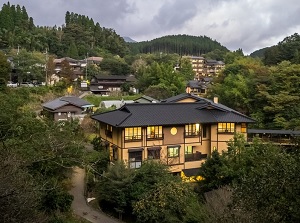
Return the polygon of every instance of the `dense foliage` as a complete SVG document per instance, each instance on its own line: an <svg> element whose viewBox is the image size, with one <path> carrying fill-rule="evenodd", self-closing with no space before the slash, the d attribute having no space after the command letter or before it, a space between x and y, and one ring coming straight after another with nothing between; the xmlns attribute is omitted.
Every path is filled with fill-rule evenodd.
<svg viewBox="0 0 300 223"><path fill-rule="evenodd" d="M229 145L228 151L222 153L217 155L217 152L202 165L200 169L200 175L204 175L205 181L199 181L200 195L207 191L202 189L208 189L227 188L227 193L231 194L227 199L227 206L222 213L215 210L210 210L212 222L298 222L300 218L298 210L300 203L299 199L300 179L297 170L300 166L299 157L299 148L294 147L292 152L288 152L284 149L270 144L264 144L258 141L254 141L254 143L249 145L241 135L236 135Z"/></svg>
<svg viewBox="0 0 300 223"><path fill-rule="evenodd" d="M104 210L119 214L119 218L123 217L127 219L130 217L138 222L187 222L199 222L205 218L205 208L199 203L196 195L190 186L184 183L177 177L171 175L168 170L167 166L153 161L143 162L143 164L140 169L134 170L129 168L122 162L116 162L114 166L109 166L108 170L104 173L99 182L96 186L99 194L100 204Z"/></svg>
<svg viewBox="0 0 300 223"><path fill-rule="evenodd" d="M171 36L166 36L149 41L140 42L136 43L130 43L129 45L132 52L137 53L166 53L170 54L175 53L181 55L189 55L200 56L216 49L223 51L228 51L226 47L223 46L215 40L213 40L206 36L200 36L178 35L169 35Z"/></svg>
<svg viewBox="0 0 300 223"><path fill-rule="evenodd" d="M256 120L255 127L273 129L299 129L299 125L300 121L299 117L300 113L299 100L300 94L299 81L300 65L285 61L275 66L270 67L263 65L260 60L249 57L243 57L239 56L234 59L232 63L227 65L223 72L215 79L208 97L218 96L221 103L226 105L243 113L251 116Z"/></svg>
<svg viewBox="0 0 300 223"><path fill-rule="evenodd" d="M108 52L122 56L124 56L128 49L123 38L116 34L114 30L109 28L101 27L99 23L94 21L87 16L81 15L71 12L66 12L65 19L65 24L60 27L39 27L34 25L33 18L28 16L27 12L25 7L12 5L8 2L7 4L3 4L0 14L0 48L4 49L15 48L23 48L29 51L36 51L45 52L47 48L51 54L55 54L59 57L69 56L75 58L82 58L88 55L99 55L104 52Z"/></svg>
<svg viewBox="0 0 300 223"><path fill-rule="evenodd" d="M254 57L258 57L262 59L265 65L275 65L283 61L287 60L293 63L298 64L300 63L300 58L299 54L300 46L300 37L298 33L293 34L293 35L286 37L276 45L260 49L250 54L250 56Z"/></svg>
<svg viewBox="0 0 300 223"><path fill-rule="evenodd" d="M0 102L2 111L0 117L0 152L1 162L0 166L1 170L0 177L0 210L1 214L0 219L1 222L46 222L58 213L68 211L70 207L73 197L68 194L65 182L72 166L82 164L83 147L82 144L82 132L76 123L67 123L63 126L58 123L54 123L45 119L38 119L35 112L30 109L29 102L35 101L38 94L44 95L45 91L35 90L34 95L32 95L33 90L27 88L11 89L4 88L0 93Z"/></svg>

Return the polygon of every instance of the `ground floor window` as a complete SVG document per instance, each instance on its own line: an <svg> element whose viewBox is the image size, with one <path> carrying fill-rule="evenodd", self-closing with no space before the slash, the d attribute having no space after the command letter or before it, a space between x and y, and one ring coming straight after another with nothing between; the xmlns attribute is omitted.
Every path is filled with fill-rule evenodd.
<svg viewBox="0 0 300 223"><path fill-rule="evenodd" d="M138 151L129 151L129 167L132 168L140 168L142 163L142 150Z"/></svg>
<svg viewBox="0 0 300 223"><path fill-rule="evenodd" d="M169 146L167 147L168 153L168 158L179 157L179 152L180 146Z"/></svg>
<svg viewBox="0 0 300 223"><path fill-rule="evenodd" d="M160 153L161 147L155 147L151 148L148 148L148 159L160 159Z"/></svg>
<svg viewBox="0 0 300 223"><path fill-rule="evenodd" d="M193 146L186 146L185 149L185 154L193 154Z"/></svg>

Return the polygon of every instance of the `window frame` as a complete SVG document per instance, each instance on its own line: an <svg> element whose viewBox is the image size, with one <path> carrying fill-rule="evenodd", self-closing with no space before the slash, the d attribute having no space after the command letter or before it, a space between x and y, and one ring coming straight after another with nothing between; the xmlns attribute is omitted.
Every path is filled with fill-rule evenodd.
<svg viewBox="0 0 300 223"><path fill-rule="evenodd" d="M247 124L245 123L241 123L241 133L247 133Z"/></svg>
<svg viewBox="0 0 300 223"><path fill-rule="evenodd" d="M225 123L218 123L218 133L234 133L235 131L235 123L225 122L227 123L223 122Z"/></svg>
<svg viewBox="0 0 300 223"><path fill-rule="evenodd" d="M106 125L105 135L110 138L112 138L112 131L113 127L110 125Z"/></svg>
<svg viewBox="0 0 300 223"><path fill-rule="evenodd" d="M130 169L137 169L141 167L143 158L143 151L141 150L137 150L139 151L128 151L128 165ZM134 157L131 157L132 156Z"/></svg>
<svg viewBox="0 0 300 223"><path fill-rule="evenodd" d="M142 140L142 128L140 127L128 127L130 128L125 128L124 131L124 140L127 141L138 141Z"/></svg>
<svg viewBox="0 0 300 223"><path fill-rule="evenodd" d="M162 126L148 126L146 130L147 132L147 140L156 139L162 139L163 137L163 130Z"/></svg>
<svg viewBox="0 0 300 223"><path fill-rule="evenodd" d="M185 137L197 137L199 136L201 132L201 128L200 124L196 123L192 123L194 124L186 124L185 127Z"/></svg>
<svg viewBox="0 0 300 223"><path fill-rule="evenodd" d="M170 158L176 158L180 156L180 146L178 145L174 146L168 146L167 149L167 157ZM176 153L175 151L176 149Z"/></svg>
<svg viewBox="0 0 300 223"><path fill-rule="evenodd" d="M193 154L194 147L192 146L185 146L185 155L189 154ZM191 151L188 150L191 149Z"/></svg>
<svg viewBox="0 0 300 223"><path fill-rule="evenodd" d="M148 151L147 158L148 160L159 159L160 159L160 150L162 149L154 149L148 148L147 153Z"/></svg>

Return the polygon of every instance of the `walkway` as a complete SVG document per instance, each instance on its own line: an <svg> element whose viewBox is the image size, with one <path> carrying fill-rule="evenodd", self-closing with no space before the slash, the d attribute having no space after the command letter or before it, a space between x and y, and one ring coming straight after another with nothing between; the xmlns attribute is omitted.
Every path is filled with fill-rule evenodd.
<svg viewBox="0 0 300 223"><path fill-rule="evenodd" d="M89 221L93 223L119 223L121 222L117 220L109 217L103 213L99 210L96 210L91 207L87 205L86 200L84 196L84 181L85 173L84 169L78 167L74 167L73 169L72 184L73 186L70 192L74 197L74 199L71 207L72 207L73 211L76 215L80 216Z"/></svg>

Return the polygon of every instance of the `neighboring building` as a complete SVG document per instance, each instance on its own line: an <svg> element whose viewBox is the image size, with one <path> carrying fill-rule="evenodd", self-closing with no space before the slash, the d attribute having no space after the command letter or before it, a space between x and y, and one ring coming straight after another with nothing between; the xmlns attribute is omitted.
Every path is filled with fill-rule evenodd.
<svg viewBox="0 0 300 223"><path fill-rule="evenodd" d="M195 71L195 76L198 77L205 76L205 59L204 57L190 56L185 56L190 59L192 66L194 73Z"/></svg>
<svg viewBox="0 0 300 223"><path fill-rule="evenodd" d="M144 95L139 98L134 100L135 103L159 103L160 101L149 96L145 95Z"/></svg>
<svg viewBox="0 0 300 223"><path fill-rule="evenodd" d="M192 56L184 56L185 58L189 58L192 65L193 70L195 73L195 80L199 80L203 77L214 76L218 74L225 66L225 63L221 61L205 59L204 57Z"/></svg>
<svg viewBox="0 0 300 223"><path fill-rule="evenodd" d="M101 108L110 108L114 106L115 106L116 110L117 109L121 107L126 104L132 103L136 102L132 100L108 100L106 101L101 101L100 105L98 106Z"/></svg>
<svg viewBox="0 0 300 223"><path fill-rule="evenodd" d="M200 96L203 96L207 94L207 91L209 87L210 86L213 79L212 77L203 77L198 80L193 80L189 81L186 88L187 88L187 92L193 94Z"/></svg>
<svg viewBox="0 0 300 223"><path fill-rule="evenodd" d="M205 70L206 76L214 76L218 74L221 70L225 68L225 63L221 61L213 60L206 60L205 66Z"/></svg>
<svg viewBox="0 0 300 223"><path fill-rule="evenodd" d="M127 83L133 86L133 85L136 81L136 78L132 75L127 76L119 75L110 75L106 76L96 75L91 79L90 87L90 91L95 94L108 95L109 95L114 92L121 92L121 86L126 83ZM135 93L136 93L136 91L132 86L131 90Z"/></svg>
<svg viewBox="0 0 300 223"><path fill-rule="evenodd" d="M42 104L43 110L43 114L48 117L54 120L55 121L65 121L75 119L77 118L81 121L86 114L91 112L94 105L93 105L86 101L80 98L72 96L64 96L48 102Z"/></svg>
<svg viewBox="0 0 300 223"><path fill-rule="evenodd" d="M252 143L254 138L260 139L263 142L269 143L273 143L281 146L288 147L292 146L298 143L298 140L300 136L300 131L290 130L280 130L260 129L248 129L248 136L247 141L251 143L251 141Z"/></svg>
<svg viewBox="0 0 300 223"><path fill-rule="evenodd" d="M160 160L170 166L170 170L175 173L186 172L195 172L211 153L214 150L222 151L227 149L227 142L233 138L234 133L238 132L243 134L247 137L247 124L254 122L254 120L238 112L218 103L186 93L168 99L160 103L140 103L126 104L119 109L104 113L93 115L92 119L98 121L100 126L100 136L103 143L110 151L110 157L111 161L120 160L124 160L130 168L139 168L144 160L151 159Z"/></svg>

